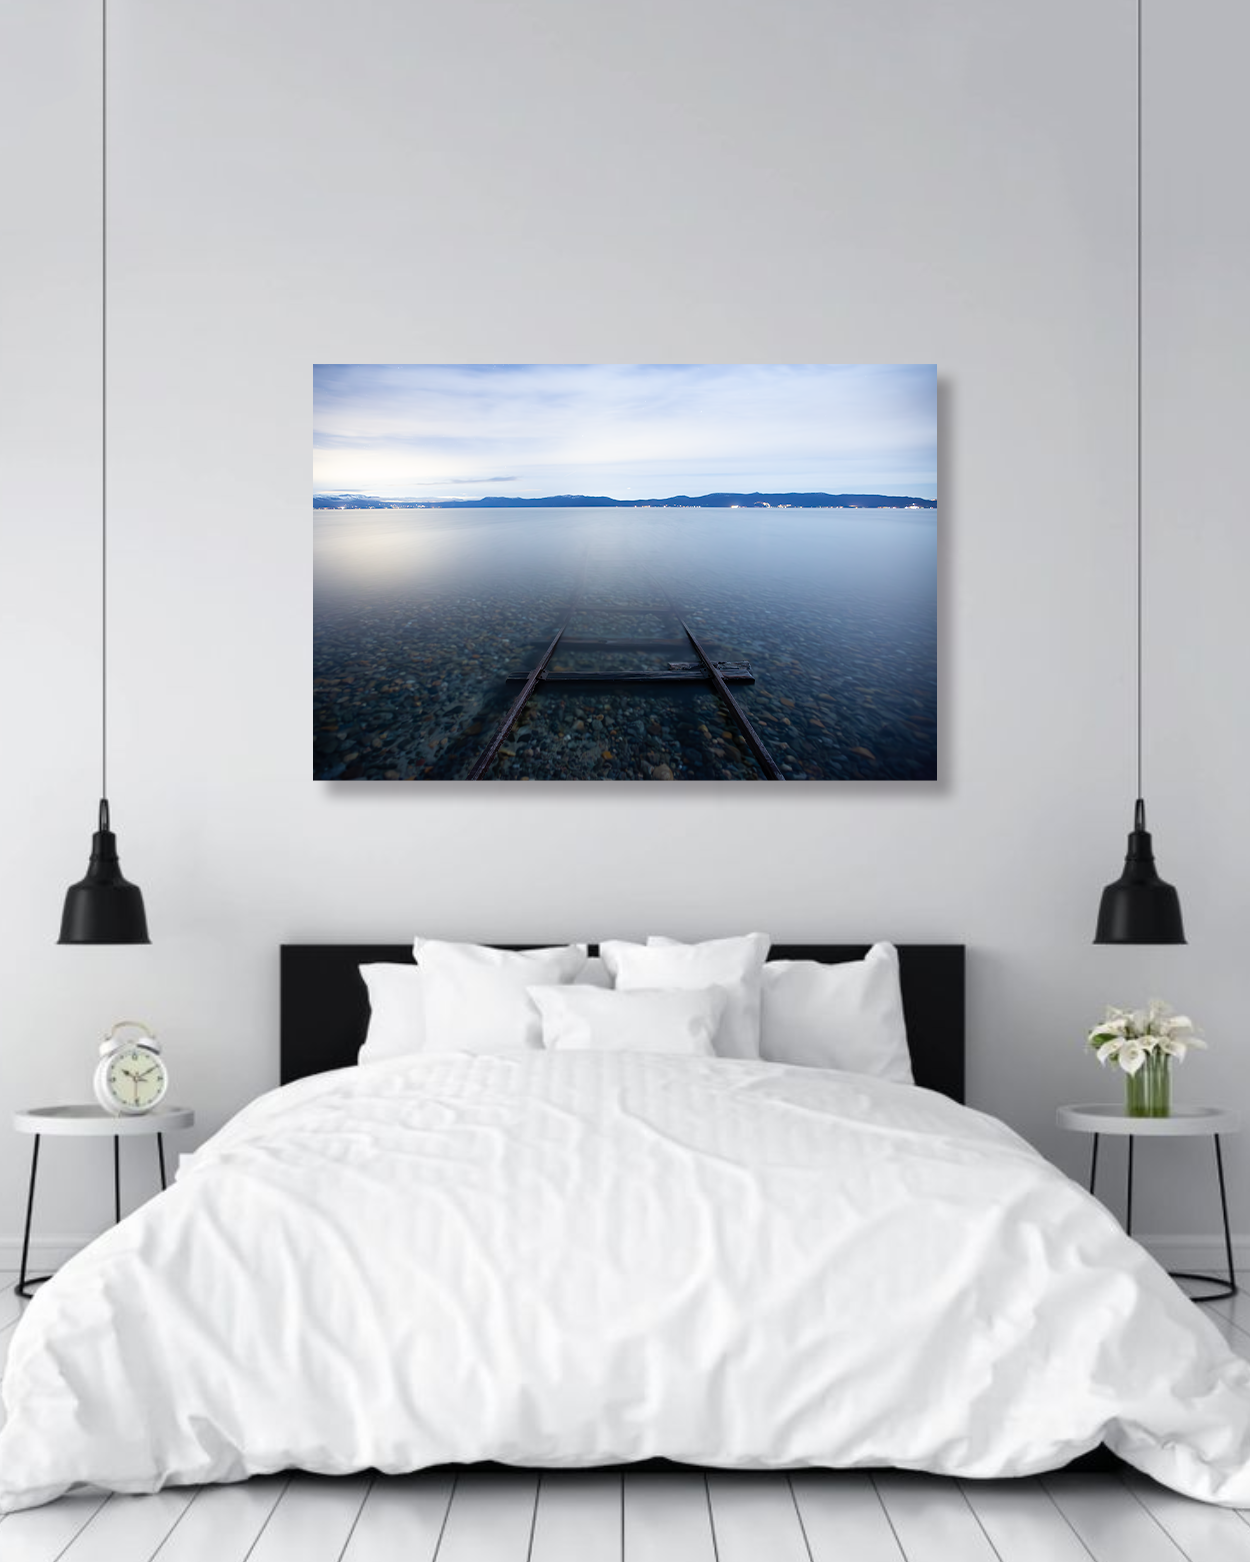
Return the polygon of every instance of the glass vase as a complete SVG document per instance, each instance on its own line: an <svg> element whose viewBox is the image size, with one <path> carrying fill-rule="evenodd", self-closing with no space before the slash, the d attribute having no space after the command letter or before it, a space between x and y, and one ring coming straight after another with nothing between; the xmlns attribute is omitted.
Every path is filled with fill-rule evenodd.
<svg viewBox="0 0 1250 1562"><path fill-rule="evenodd" d="M1166 1117L1170 1115L1171 1103L1171 1057L1164 1052L1156 1052L1147 1056L1146 1060L1136 1074L1125 1074L1126 1098L1126 1114L1131 1117Z"/></svg>

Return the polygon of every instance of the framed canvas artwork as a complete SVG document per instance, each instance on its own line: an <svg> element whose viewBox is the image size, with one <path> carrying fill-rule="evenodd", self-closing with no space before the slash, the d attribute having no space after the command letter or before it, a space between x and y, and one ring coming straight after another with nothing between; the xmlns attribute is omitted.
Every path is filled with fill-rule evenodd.
<svg viewBox="0 0 1250 1562"><path fill-rule="evenodd" d="M463 365L316 365L314 372L314 778L332 781L708 780L721 781L933 781L937 763L937 603L936 372L934 365Z"/></svg>

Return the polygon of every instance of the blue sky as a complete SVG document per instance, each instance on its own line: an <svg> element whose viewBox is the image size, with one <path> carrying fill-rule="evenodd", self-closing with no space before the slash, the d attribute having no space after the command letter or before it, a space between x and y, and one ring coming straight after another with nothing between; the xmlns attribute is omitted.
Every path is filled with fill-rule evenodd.
<svg viewBox="0 0 1250 1562"><path fill-rule="evenodd" d="M828 491L936 497L936 371L934 365L797 365L319 365L314 367L314 493L355 491L390 498L439 499L584 493L626 499L726 491Z"/></svg>

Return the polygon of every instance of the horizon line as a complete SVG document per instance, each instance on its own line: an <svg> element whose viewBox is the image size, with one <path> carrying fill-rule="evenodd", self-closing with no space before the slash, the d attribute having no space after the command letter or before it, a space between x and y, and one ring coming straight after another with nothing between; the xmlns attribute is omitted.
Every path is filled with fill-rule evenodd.
<svg viewBox="0 0 1250 1562"><path fill-rule="evenodd" d="M893 494L867 490L835 493L827 490L712 490L700 495L681 493L643 498L619 497L613 495L563 492L540 495L506 495L495 493L472 497L460 495L434 496L400 495L381 495L357 488L348 490L328 489L314 491L312 498L368 499L381 503L422 505L437 507L471 505L508 508L521 504L536 504L548 500L586 500L625 506L671 503L675 501L697 502L701 499L726 498L762 500L815 497L838 499L892 499L936 507L938 499L915 494Z"/></svg>

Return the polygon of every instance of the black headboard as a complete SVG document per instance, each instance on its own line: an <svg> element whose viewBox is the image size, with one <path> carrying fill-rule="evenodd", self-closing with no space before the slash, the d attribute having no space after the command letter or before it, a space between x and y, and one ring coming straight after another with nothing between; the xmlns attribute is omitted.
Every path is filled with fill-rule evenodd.
<svg viewBox="0 0 1250 1562"><path fill-rule="evenodd" d="M396 945L285 945L281 947L281 1083L354 1064L367 1030L369 1008L366 989L357 968L361 963L412 961L412 944ZM900 971L905 1016L916 1083L963 1102L965 1086L964 1037L964 948L960 945L899 945ZM834 963L863 959L869 946L803 945L773 945L769 959L800 959Z"/></svg>

